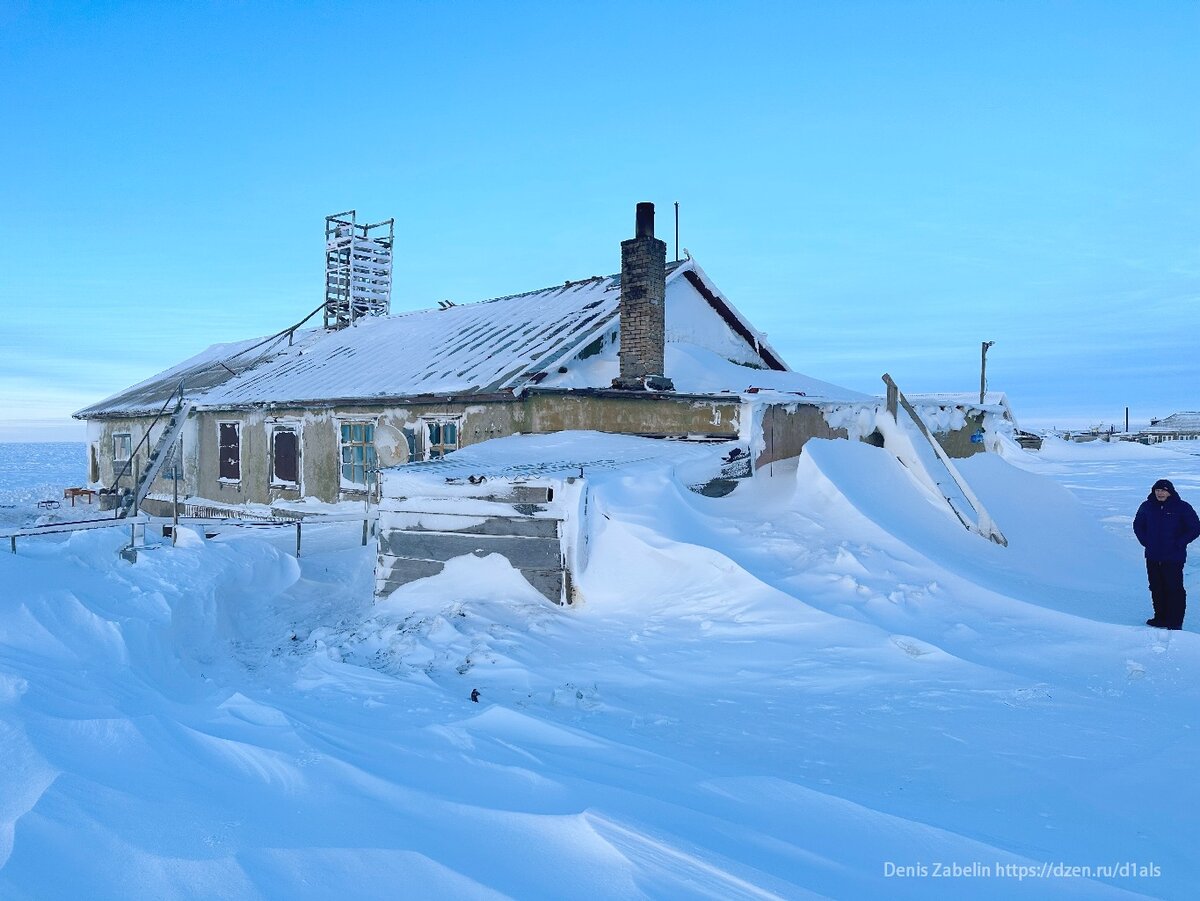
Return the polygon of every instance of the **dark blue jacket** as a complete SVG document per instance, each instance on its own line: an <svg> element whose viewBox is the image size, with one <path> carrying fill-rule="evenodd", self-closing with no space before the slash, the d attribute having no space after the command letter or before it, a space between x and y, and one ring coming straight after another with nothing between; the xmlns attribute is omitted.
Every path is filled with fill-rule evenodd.
<svg viewBox="0 0 1200 901"><path fill-rule="evenodd" d="M1200 536L1200 520L1192 506L1180 499L1176 493L1171 493L1165 502L1159 503L1151 490L1147 500L1140 505L1134 520L1135 535L1145 549L1145 556L1147 560L1182 562L1186 559L1187 544Z"/></svg>

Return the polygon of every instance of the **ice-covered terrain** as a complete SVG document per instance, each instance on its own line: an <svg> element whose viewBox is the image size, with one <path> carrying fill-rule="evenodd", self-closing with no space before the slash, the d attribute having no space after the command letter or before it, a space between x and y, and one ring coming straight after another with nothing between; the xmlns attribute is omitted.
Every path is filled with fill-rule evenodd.
<svg viewBox="0 0 1200 901"><path fill-rule="evenodd" d="M721 498L701 497L659 462L598 473L591 479L598 524L577 610L552 607L499 557L466 558L376 604L371 600L373 555L354 523L306 529L304 557L292 558L293 533L236 531L208 540L192 532L127 564L117 557L122 530L27 540L0 562L0 898L414 898L1187 897L1200 873L1196 833L1200 640L1151 629L1140 551L1129 532L1133 513L1155 478L1171 477L1185 499L1200 501L1200 456L1124 444L1046 442L1041 452L975 456L960 468L1010 542L1002 548L962 529L884 450L853 442L811 441L800 459Z"/></svg>
<svg viewBox="0 0 1200 901"><path fill-rule="evenodd" d="M58 519L70 519L70 501L63 501L63 488L86 485L86 444L75 442L14 443L0 442L0 530L19 528L40 516L53 515L53 511L41 510L37 504L42 501L57 501L60 505Z"/></svg>

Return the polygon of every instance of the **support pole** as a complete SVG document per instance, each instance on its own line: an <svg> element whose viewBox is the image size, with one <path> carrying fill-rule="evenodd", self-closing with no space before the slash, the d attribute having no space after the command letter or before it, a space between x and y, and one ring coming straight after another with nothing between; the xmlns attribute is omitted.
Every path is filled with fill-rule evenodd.
<svg viewBox="0 0 1200 901"><path fill-rule="evenodd" d="M296 525L296 553L295 555L298 559L301 555L301 534L302 524L301 520L297 520Z"/></svg>
<svg viewBox="0 0 1200 901"><path fill-rule="evenodd" d="M981 359L980 401L980 405L984 405L986 389L986 357L988 349L995 344L994 340L982 342Z"/></svg>
<svg viewBox="0 0 1200 901"><path fill-rule="evenodd" d="M369 519L364 519L363 523L362 536L362 546L366 546L368 541L369 527Z"/></svg>
<svg viewBox="0 0 1200 901"><path fill-rule="evenodd" d="M680 258L679 253L679 201L674 202L675 222L675 261L678 262Z"/></svg>
<svg viewBox="0 0 1200 901"><path fill-rule="evenodd" d="M16 535L10 537L11 545L11 551L14 555L17 553L16 546Z"/></svg>

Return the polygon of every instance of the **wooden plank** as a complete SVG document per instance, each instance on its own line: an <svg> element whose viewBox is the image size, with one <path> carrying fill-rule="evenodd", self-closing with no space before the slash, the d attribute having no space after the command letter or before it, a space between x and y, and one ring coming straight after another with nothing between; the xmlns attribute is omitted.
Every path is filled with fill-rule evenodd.
<svg viewBox="0 0 1200 901"><path fill-rule="evenodd" d="M427 494L424 490L421 494L404 494L388 499L401 502L419 502L426 498L440 500L444 499L457 500L466 499L507 504L523 503L528 504L545 504L552 501L553 486L514 485L510 486L496 485L497 491L489 490L487 481L474 487L462 480L448 484L444 494L439 494L436 487L431 486ZM505 486L510 490L504 491Z"/></svg>
<svg viewBox="0 0 1200 901"><path fill-rule="evenodd" d="M504 556L517 568L547 569L561 567L561 549L558 539L431 532L409 532L393 530L381 534L379 547L382 554L413 559L445 561L466 554L481 556L492 553L498 553Z"/></svg>
<svg viewBox="0 0 1200 901"><path fill-rule="evenodd" d="M450 532L465 534L503 535L512 536L557 538L559 533L558 526L560 520L515 516L498 516L482 517L451 513L431 513L404 512L388 514L388 523L396 530L420 532L425 531Z"/></svg>

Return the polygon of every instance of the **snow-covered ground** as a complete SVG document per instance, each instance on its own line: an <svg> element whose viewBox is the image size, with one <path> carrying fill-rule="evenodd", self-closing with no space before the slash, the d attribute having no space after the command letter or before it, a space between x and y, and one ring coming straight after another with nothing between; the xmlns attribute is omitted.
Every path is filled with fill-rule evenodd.
<svg viewBox="0 0 1200 901"><path fill-rule="evenodd" d="M87 445L81 442L12 443L0 442L0 531L20 528L41 517L49 517L64 520L75 518L70 501L63 499L63 488L86 485ZM47 510L37 507L40 501L52 501L61 504L58 509ZM76 508L80 514L85 514L89 507L80 500ZM95 511L97 506L94 502L90 508Z"/></svg>
<svg viewBox="0 0 1200 901"><path fill-rule="evenodd" d="M1142 626L1150 611L1131 517L1155 478L1171 477L1185 499L1200 501L1200 457L1137 445L1046 441L1042 452L976 456L960 468L1010 542L1006 549L967 532L883 450L853 442L811 441L801 459L718 499L695 494L658 461L590 475L598 522L578 609L553 608L499 557L462 558L376 605L371 599L373 556L355 523L306 528L304 557L295 560L293 531L239 530L208 541L193 532L128 564L118 558L122 529L24 541L0 566L0 898L350 898L1187 897L1200 873L1196 833L1200 639ZM1189 564L1188 586L1200 590L1200 570Z"/></svg>

